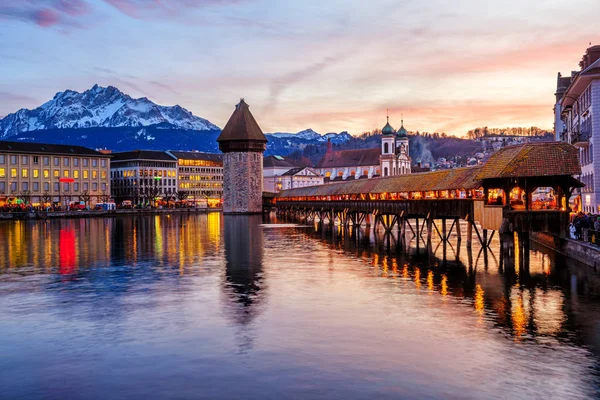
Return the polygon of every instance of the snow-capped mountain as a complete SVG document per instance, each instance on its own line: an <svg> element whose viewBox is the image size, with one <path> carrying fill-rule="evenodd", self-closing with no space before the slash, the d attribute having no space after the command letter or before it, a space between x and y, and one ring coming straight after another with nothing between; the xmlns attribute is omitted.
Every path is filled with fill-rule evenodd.
<svg viewBox="0 0 600 400"><path fill-rule="evenodd" d="M156 104L144 97L135 99L112 86L102 87L94 84L92 88L81 93L70 90L57 93L53 99L32 110L22 109L0 120L0 138L6 138L21 133L41 130L75 128L94 128L145 127L159 124L165 129L171 128L201 131L221 129L205 119L195 116L189 111L177 105L173 106L161 106Z"/></svg>
<svg viewBox="0 0 600 400"><path fill-rule="evenodd" d="M329 139L334 143L343 143L350 140L351 136L346 132L334 133L320 134L311 129L307 129L296 133L287 133L279 132L268 134L266 135L278 138L297 139L311 141L321 142L325 142Z"/></svg>

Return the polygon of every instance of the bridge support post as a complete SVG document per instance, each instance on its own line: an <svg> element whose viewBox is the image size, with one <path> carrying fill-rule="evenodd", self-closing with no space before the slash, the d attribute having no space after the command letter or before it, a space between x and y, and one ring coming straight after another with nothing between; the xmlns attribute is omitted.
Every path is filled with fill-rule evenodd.
<svg viewBox="0 0 600 400"><path fill-rule="evenodd" d="M483 244L486 248L487 247L488 239L488 231L487 229L483 229L482 232L483 239Z"/></svg>
<svg viewBox="0 0 600 400"><path fill-rule="evenodd" d="M442 238L444 242L444 243L448 241L448 238L446 224L446 219L444 218L442 218Z"/></svg>
<svg viewBox="0 0 600 400"><path fill-rule="evenodd" d="M460 225L460 218L456 218L454 222L455 222L456 232L457 236L457 240L460 247L460 243L462 239L462 235Z"/></svg>
<svg viewBox="0 0 600 400"><path fill-rule="evenodd" d="M429 216L428 215L427 222L427 242L430 243L432 239L432 235L433 219Z"/></svg>

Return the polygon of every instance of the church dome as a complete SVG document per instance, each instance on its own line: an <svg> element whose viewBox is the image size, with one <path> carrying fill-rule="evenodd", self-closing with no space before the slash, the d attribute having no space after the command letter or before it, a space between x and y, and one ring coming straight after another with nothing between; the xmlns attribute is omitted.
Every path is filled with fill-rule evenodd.
<svg viewBox="0 0 600 400"><path fill-rule="evenodd" d="M389 124L389 116L386 124L382 129L382 134L385 135L394 135L396 132L394 128Z"/></svg>
<svg viewBox="0 0 600 400"><path fill-rule="evenodd" d="M406 138L408 137L408 133L406 129L405 129L403 125L403 121L402 121L400 129L397 132L397 137L400 138Z"/></svg>

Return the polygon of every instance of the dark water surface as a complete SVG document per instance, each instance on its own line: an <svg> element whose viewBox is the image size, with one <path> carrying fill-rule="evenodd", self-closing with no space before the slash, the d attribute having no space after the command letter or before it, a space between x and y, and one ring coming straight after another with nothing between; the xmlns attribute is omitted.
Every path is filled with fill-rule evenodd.
<svg viewBox="0 0 600 400"><path fill-rule="evenodd" d="M498 244L494 241L491 252L467 251L465 247L447 246L445 263L442 245L433 241L434 255L413 241L407 253L379 239L354 237L340 230L262 222L261 217L224 217L217 213L206 215L135 216L104 219L0 222L0 399L228 398L233 399L327 398L572 399L597 398L600 348L600 281L591 268L572 265L550 252L532 246L528 267L516 260L514 269L499 267Z"/></svg>

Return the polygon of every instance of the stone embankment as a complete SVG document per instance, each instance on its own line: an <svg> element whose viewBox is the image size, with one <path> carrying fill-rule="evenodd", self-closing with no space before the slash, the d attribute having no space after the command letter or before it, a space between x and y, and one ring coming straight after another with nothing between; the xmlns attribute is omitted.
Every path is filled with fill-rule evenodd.
<svg viewBox="0 0 600 400"><path fill-rule="evenodd" d="M563 238L558 236L542 233L532 233L530 237L531 239L556 251L568 257L595 268L600 267L600 247L581 241Z"/></svg>
<svg viewBox="0 0 600 400"><path fill-rule="evenodd" d="M39 211L27 212L4 212L0 213L0 220L15 220L38 219L71 218L83 218L106 217L110 217L122 215L151 215L155 214L192 213L221 212L220 208L171 208L167 209L129 209L107 210L58 211L52 212Z"/></svg>

